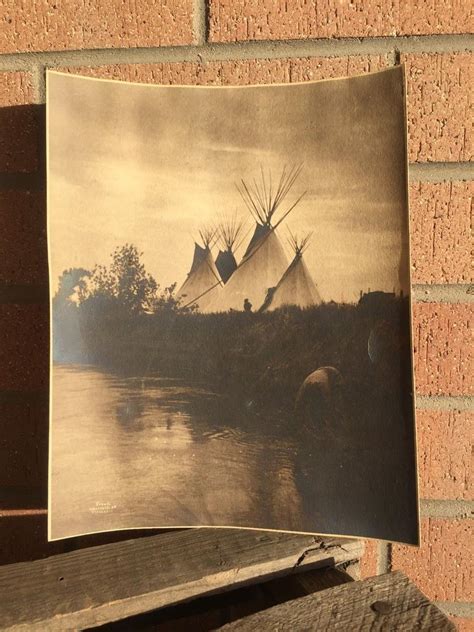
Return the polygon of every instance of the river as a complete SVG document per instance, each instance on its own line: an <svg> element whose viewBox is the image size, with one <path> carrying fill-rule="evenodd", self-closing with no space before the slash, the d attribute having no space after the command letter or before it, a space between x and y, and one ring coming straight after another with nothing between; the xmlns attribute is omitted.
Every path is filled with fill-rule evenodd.
<svg viewBox="0 0 474 632"><path fill-rule="evenodd" d="M187 384L180 380L154 376L143 378L118 376L90 367L55 364L53 369L54 419L51 434L51 535L53 539L92 532L131 528L209 525L224 526L230 525L295 530L315 528L305 515L295 479L295 464L298 447L276 418L265 418L244 410L233 411L220 396L200 386Z"/></svg>
<svg viewBox="0 0 474 632"><path fill-rule="evenodd" d="M299 428L293 415L268 411L258 413L252 401L233 403L204 386L156 375L144 378L115 375L93 367L54 364L53 371L53 422L51 434L50 501L50 536L54 539L95 532L123 529L195 526L229 526L375 537L416 542L416 480L413 451L412 422L397 405L398 393L389 401L383 393L371 392L357 403L356 392L342 413L330 418L321 418L308 433Z"/></svg>

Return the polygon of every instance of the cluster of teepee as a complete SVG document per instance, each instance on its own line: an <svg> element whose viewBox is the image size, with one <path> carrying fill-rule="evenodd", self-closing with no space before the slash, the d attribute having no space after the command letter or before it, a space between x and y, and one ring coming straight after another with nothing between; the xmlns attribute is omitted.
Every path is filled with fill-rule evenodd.
<svg viewBox="0 0 474 632"><path fill-rule="evenodd" d="M201 244L195 243L194 258L186 280L177 293L182 305L196 305L199 312L252 311L273 310L288 304L306 307L319 304L322 300L303 258L304 252L308 246L310 234L299 239L290 232L289 242L294 252L294 257L290 264L276 230L303 198L304 193L288 206L284 207L284 203L301 171L301 165L290 169L284 168L276 186L272 182L271 173L267 177L261 168L260 180L248 185L243 179L237 189L255 221L255 229L242 258L238 265L234 253L245 239L243 223L234 218L221 220L216 228L206 228L200 231ZM215 261L211 249L217 244L220 249Z"/></svg>

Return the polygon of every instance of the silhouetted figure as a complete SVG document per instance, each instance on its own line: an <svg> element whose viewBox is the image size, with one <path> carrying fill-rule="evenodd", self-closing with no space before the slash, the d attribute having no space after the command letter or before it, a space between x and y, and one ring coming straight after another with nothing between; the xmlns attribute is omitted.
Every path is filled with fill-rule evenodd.
<svg viewBox="0 0 474 632"><path fill-rule="evenodd" d="M252 310L252 305L248 298L245 298L244 301L244 310L245 312L250 313Z"/></svg>

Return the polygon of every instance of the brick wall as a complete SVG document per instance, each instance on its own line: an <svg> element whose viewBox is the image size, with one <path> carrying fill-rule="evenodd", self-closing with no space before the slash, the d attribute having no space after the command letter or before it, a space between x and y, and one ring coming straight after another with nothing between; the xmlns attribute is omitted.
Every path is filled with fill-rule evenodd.
<svg viewBox="0 0 474 632"><path fill-rule="evenodd" d="M0 561L5 562L31 558L121 536L111 535L46 545L46 514L48 339L47 272L45 228L44 119L45 67L54 67L96 76L157 83L232 84L299 81L358 74L401 63L407 66L411 217L413 251L414 313L422 533L421 549L369 541L362 566L365 576L400 567L465 630L474 628L470 550L473 500L469 439L472 435L474 382L469 327L472 320L474 292L469 290L473 275L470 259L470 219L473 184L473 132L469 124L473 79L472 46L473 17L468 0L445 2L438 0L340 0L106 0L85 0L78 4L57 0L5 0L0 7L0 308Z"/></svg>

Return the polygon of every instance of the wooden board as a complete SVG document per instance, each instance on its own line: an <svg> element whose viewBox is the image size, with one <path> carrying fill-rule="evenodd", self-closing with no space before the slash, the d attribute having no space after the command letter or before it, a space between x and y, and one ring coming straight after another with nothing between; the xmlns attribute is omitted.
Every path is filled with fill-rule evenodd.
<svg viewBox="0 0 474 632"><path fill-rule="evenodd" d="M198 596L219 592L298 570L303 567L325 567L357 560L363 551L360 541L338 538L321 539L311 536L226 529L196 529L170 533L80 550L33 562L27 562L0 567L0 628L16 630L57 630L74 629L101 624L189 600Z"/></svg>
<svg viewBox="0 0 474 632"><path fill-rule="evenodd" d="M274 632L288 630L355 630L359 631L392 630L411 632L416 630L455 632L455 625L433 604L400 572L394 572L367 580L348 583L281 604L225 625L218 629L224 632L248 632L257 630L261 632Z"/></svg>
<svg viewBox="0 0 474 632"><path fill-rule="evenodd" d="M300 572L288 574L284 576L228 591L199 598L183 603L107 624L96 629L112 632L187 632L209 632L229 623L282 603L293 600L319 590L338 585L352 580L346 573L335 568L304 569Z"/></svg>

